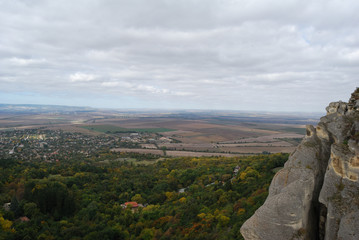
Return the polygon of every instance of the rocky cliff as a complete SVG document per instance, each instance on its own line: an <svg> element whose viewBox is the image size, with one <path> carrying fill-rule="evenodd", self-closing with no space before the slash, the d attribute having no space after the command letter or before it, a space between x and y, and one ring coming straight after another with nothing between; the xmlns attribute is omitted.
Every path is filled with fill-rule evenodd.
<svg viewBox="0 0 359 240"><path fill-rule="evenodd" d="M351 97L348 103L340 102L333 102L326 108L327 115L322 117L316 128L310 125L307 126L307 132L306 136L298 147L292 154L282 170L275 175L270 186L269 195L265 202L250 219L245 222L241 229L242 234L246 240L255 239L274 239L278 240L303 239L323 239L328 240L337 239L350 240L359 239L359 124L359 89L358 87Z"/></svg>

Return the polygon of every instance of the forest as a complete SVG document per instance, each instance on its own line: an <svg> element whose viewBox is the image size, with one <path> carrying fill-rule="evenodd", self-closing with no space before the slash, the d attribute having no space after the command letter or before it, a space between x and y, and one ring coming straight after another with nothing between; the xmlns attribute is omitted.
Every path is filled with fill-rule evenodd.
<svg viewBox="0 0 359 240"><path fill-rule="evenodd" d="M159 158L159 156L130 153L119 153L108 151L102 151L93 156L85 158L74 157L56 162L27 161L5 158L0 159L0 239L14 240L19 239L83 239L87 240L138 239L242 239L239 229L242 225L266 199L270 182L278 168L282 167L288 158L288 154L275 154L228 158L224 157L201 157Z"/></svg>

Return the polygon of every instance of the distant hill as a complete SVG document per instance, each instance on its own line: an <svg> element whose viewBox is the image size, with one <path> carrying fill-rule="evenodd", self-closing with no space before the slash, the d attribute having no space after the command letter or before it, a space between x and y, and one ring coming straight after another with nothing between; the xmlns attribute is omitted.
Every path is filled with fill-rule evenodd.
<svg viewBox="0 0 359 240"><path fill-rule="evenodd" d="M86 107L67 106L55 105L47 105L27 104L0 104L0 113L14 113L21 114L52 113L62 113L83 112L94 112L95 110L94 108Z"/></svg>

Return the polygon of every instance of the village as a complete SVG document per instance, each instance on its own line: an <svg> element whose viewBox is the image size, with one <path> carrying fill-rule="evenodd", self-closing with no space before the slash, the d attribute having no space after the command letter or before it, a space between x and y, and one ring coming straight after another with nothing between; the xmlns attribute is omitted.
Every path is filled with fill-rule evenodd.
<svg viewBox="0 0 359 240"><path fill-rule="evenodd" d="M35 129L28 129L5 131L0 131L0 157L29 161L34 161L57 162L64 159L70 159L77 155L81 155L87 157L94 155L101 150L106 150L118 147L133 148L157 148L159 143L171 142L171 139L155 134L127 133L123 133L116 135L103 134L96 136L73 132L67 132L60 130L50 130L39 128Z"/></svg>

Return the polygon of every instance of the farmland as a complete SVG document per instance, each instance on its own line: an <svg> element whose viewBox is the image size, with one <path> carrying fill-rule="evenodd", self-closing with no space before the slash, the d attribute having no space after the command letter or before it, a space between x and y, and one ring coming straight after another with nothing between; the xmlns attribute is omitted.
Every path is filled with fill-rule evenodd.
<svg viewBox="0 0 359 240"><path fill-rule="evenodd" d="M117 139L118 143L115 148L126 152L149 153L171 156L230 156L267 153L292 152L302 139L305 133L305 124L315 124L317 120L316 115L260 113L252 113L229 111L174 111L170 112L152 111L108 110L81 108L70 109L58 107L53 111L50 107L38 109L32 105L28 111L26 107L22 107L20 112L14 107L5 111L0 111L0 130L5 131L17 129L41 129L85 134L91 136L109 136Z"/></svg>
<svg viewBox="0 0 359 240"><path fill-rule="evenodd" d="M173 129L161 128L126 128L110 125L89 125L87 126L81 126L81 128L87 129L91 131L94 131L104 133L141 133L145 132L150 133L157 133L164 132L173 131Z"/></svg>

